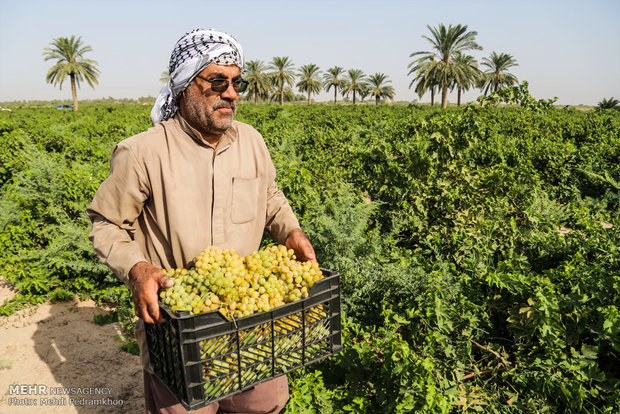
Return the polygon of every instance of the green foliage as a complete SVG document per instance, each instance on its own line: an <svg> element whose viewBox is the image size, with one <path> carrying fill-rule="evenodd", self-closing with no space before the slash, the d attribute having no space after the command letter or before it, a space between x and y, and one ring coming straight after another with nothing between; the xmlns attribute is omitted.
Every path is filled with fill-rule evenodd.
<svg viewBox="0 0 620 414"><path fill-rule="evenodd" d="M326 388L323 380L321 371L314 371L304 368L293 372L289 377L290 399L286 406L284 413L289 414L331 414L335 412L332 402L334 396L334 392L328 388Z"/></svg>
<svg viewBox="0 0 620 414"><path fill-rule="evenodd" d="M559 98L534 100L529 93L527 80L522 82L522 83L516 86L505 86L493 92L489 95L482 95L476 100L481 106L492 105L496 106L500 103L511 104L515 104L527 109L538 112L543 112L548 110L553 107L553 103Z"/></svg>
<svg viewBox="0 0 620 414"><path fill-rule="evenodd" d="M136 321L133 303L130 292L126 287L117 287L98 292L94 292L94 296L99 302L103 302L116 305L116 309L108 313L99 315L100 314L93 315L93 322L99 325L103 325L118 322L121 328L121 333L118 338L123 342L119 347L122 351L127 352L133 355L139 355L139 348L134 336L134 330Z"/></svg>
<svg viewBox="0 0 620 414"><path fill-rule="evenodd" d="M98 325L104 325L116 322L118 321L118 313L119 312L116 311L105 314L97 314L93 315L93 322Z"/></svg>
<svg viewBox="0 0 620 414"><path fill-rule="evenodd" d="M136 355L136 356L140 355L139 345L138 345L137 341L133 340L132 340L125 343L121 344L119 348L123 351L128 353L132 355Z"/></svg>
<svg viewBox="0 0 620 414"><path fill-rule="evenodd" d="M9 314L29 303L34 304L47 300L71 300L76 294L91 296L96 292L118 286L119 282L104 265L99 262L87 237L90 227L85 211L99 185L108 174L108 162L111 151L116 143L127 136L138 132L148 125L148 116L142 106L93 106L84 108L79 118L72 113L50 109L18 109L4 114L0 120L0 142L5 150L0 152L0 261L2 273L18 290L18 296L0 307L1 314Z"/></svg>
<svg viewBox="0 0 620 414"><path fill-rule="evenodd" d="M70 301L74 299L75 295L73 292L60 288L53 290L50 295L50 301L53 303L57 302Z"/></svg>
<svg viewBox="0 0 620 414"><path fill-rule="evenodd" d="M609 98L605 98L600 101L597 105L597 110L601 110L610 109L620 110L620 101L618 100L613 97Z"/></svg>
<svg viewBox="0 0 620 414"><path fill-rule="evenodd" d="M533 101L524 84L505 93L507 101L523 108L496 108L489 104L441 113L413 108L347 108L317 107L305 110L243 107L240 116L256 126L267 138L278 172L278 179L315 246L322 264L340 270L343 307L347 315L343 353L310 368L304 378L321 373L321 381L310 379L331 401L321 409L339 412L612 412L618 409L618 273L618 144L620 117L608 112L583 114L554 111L550 101ZM314 391L296 379L290 409L320 412Z"/></svg>
<svg viewBox="0 0 620 414"><path fill-rule="evenodd" d="M341 272L344 350L340 354L291 374L291 398L285 410L291 413L523 412L612 413L620 411L620 251L618 229L620 225L620 116L617 111L555 111L551 100L534 101L525 83L484 98L481 105L445 109L392 106L315 106L239 105L238 119L256 127L265 137L278 173L278 180L315 248L321 265ZM147 106L85 105L80 115L43 108L26 108L0 113L0 253L0 271L21 293L0 307L1 316L29 303L69 299L76 294L117 306L107 319L120 321L129 351L134 318L130 293L98 261L87 238L90 226L83 212L108 171L108 157L117 142L150 126ZM517 106L496 108L498 102Z"/></svg>

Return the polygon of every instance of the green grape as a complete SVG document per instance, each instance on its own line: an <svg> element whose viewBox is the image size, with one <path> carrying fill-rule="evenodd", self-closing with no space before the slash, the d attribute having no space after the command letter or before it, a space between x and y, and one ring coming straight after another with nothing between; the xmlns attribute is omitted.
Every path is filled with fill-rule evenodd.
<svg viewBox="0 0 620 414"><path fill-rule="evenodd" d="M243 258L233 249L219 249L214 246L206 247L195 259L189 269L182 268L163 270L166 275L176 281L172 288L162 290L159 296L163 303L171 306L172 310L189 310L194 314L218 309L226 317L235 319L251 315L256 312L268 311L275 307L299 300L309 295L309 290L316 281L323 277L318 264L314 263L297 261L293 250L282 245L266 247Z"/></svg>

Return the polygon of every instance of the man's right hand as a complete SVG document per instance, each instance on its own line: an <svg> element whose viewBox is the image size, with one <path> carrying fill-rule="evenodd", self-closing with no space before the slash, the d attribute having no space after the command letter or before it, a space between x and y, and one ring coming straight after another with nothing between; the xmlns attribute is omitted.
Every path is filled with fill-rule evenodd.
<svg viewBox="0 0 620 414"><path fill-rule="evenodd" d="M129 273L129 280L134 302L136 316L148 323L161 323L165 322L165 318L160 313L158 302L158 290L161 288L168 288L174 285L174 281L166 276L161 268L146 262L139 262L132 267Z"/></svg>

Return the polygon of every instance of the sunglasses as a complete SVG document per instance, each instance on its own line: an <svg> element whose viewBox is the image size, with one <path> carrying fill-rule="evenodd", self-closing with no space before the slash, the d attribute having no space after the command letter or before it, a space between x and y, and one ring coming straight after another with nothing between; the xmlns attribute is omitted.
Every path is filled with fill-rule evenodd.
<svg viewBox="0 0 620 414"><path fill-rule="evenodd" d="M195 76L211 84L211 89L216 92L221 93L226 91L232 82L233 87L236 92L244 92L246 89L249 83L248 81L241 79L234 80L231 82L227 79L220 78L210 79L205 78L201 76Z"/></svg>

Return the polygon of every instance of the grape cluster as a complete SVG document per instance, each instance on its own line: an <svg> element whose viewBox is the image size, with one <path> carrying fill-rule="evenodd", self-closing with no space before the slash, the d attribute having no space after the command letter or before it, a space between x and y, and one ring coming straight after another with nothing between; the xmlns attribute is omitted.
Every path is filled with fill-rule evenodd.
<svg viewBox="0 0 620 414"><path fill-rule="evenodd" d="M317 263L297 261L293 251L282 245L266 247L245 257L240 256L234 249L220 249L214 246L207 247L197 256L189 269L184 268L164 270L167 276L175 281L174 287L160 290L160 301L170 307L172 311L189 311L193 314L217 310L230 319L248 316L256 312L265 311L307 297L310 289L316 281L322 279L323 275Z"/></svg>

